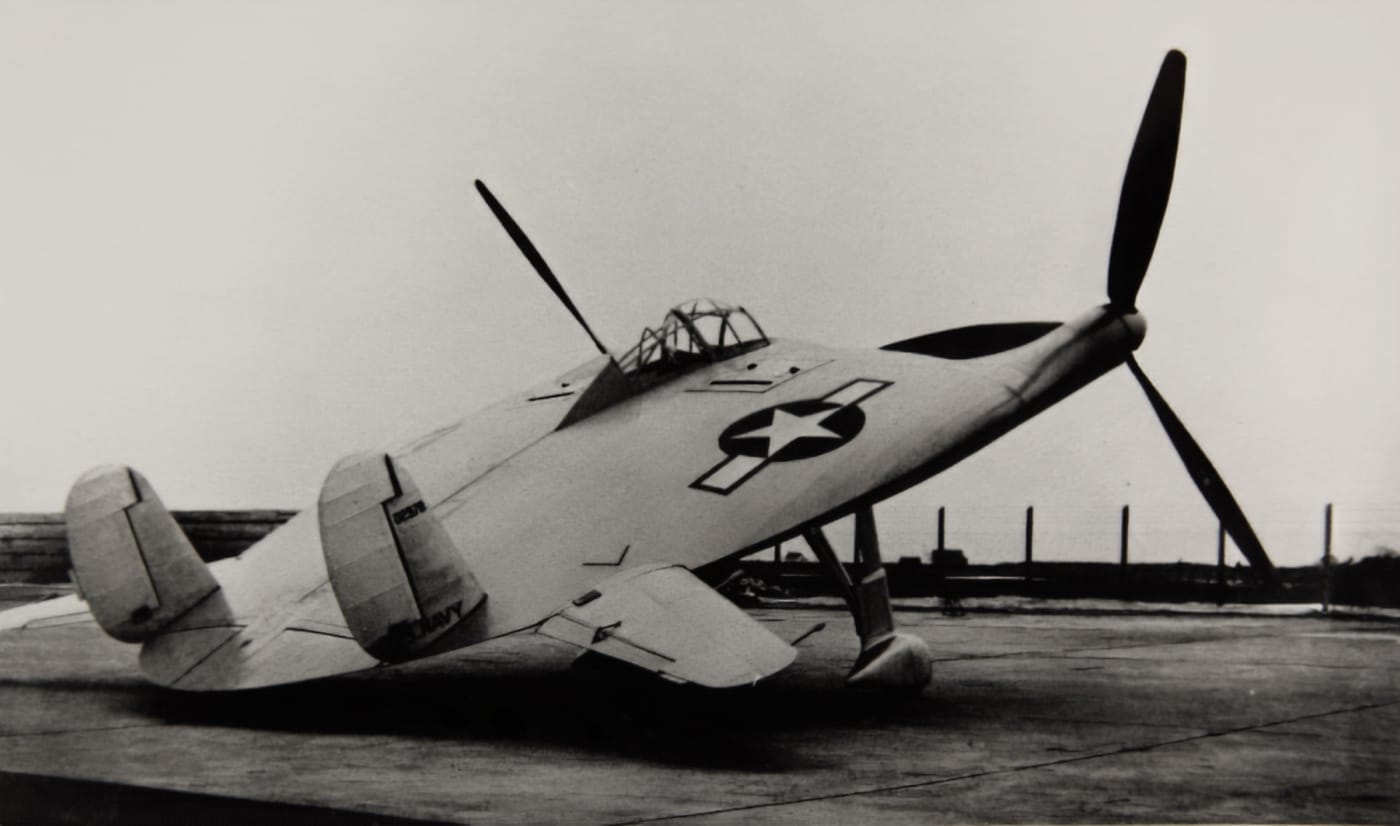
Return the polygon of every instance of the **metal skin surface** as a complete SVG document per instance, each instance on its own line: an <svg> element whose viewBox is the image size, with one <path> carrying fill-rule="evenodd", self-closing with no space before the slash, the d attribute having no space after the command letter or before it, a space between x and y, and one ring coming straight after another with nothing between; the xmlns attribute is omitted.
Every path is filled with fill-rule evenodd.
<svg viewBox="0 0 1400 826"><path fill-rule="evenodd" d="M660 563L698 569L796 534L808 523L825 522L922 481L973 452L1126 359L1146 332L1142 316L1095 308L1024 347L980 359L944 360L896 352L843 350L789 340L696 370L567 428L553 429L569 408L569 398L526 401L542 394L536 387L392 454L415 478L433 515L442 521L488 599L421 657L535 627L604 580L633 566ZM328 582L314 511L304 512L238 558L210 565L222 590L144 646L142 668L154 682L190 690L240 689L310 679L378 665L354 642ZM855 382L883 383L859 403L864 423L850 439L815 439L836 444L817 456L768 462L724 494L693 485L730 458L721 450L720 437L730 425L759 410L826 397ZM790 364L817 364L763 393L707 392L711 380ZM47 616L83 609L69 598L45 603ZM576 379L599 366L597 360L569 375Z"/></svg>
<svg viewBox="0 0 1400 826"><path fill-rule="evenodd" d="M766 348L688 375L573 426L550 433L484 475L471 479L419 472L434 464L431 457L397 456L414 474L488 595L482 624L470 642L530 627L616 569L603 565L626 550L626 566L668 562L694 569L791 537L809 523L839 517L873 498L883 498L942 470L1122 361L1140 341L1143 329L1138 315L1121 318L1096 310L1026 348L973 362L950 362L895 353L834 350L806 343L778 341ZM697 488L693 484L728 459L718 440L727 427L758 409L825 397L851 382L890 382L860 404L865 424L856 436L821 455L766 464L725 494ZM716 377L761 361L817 360L821 365L763 394L692 392Z"/></svg>
<svg viewBox="0 0 1400 826"><path fill-rule="evenodd" d="M144 643L142 669L156 683L190 690L230 690L310 679L378 666L365 647L394 662L425 657L531 629L638 664L675 679L716 686L756 680L787 666L790 647L740 612L731 612L691 574L855 513L873 526L870 506L955 464L1125 361L1152 397L1154 393L1131 358L1147 327L1134 305L1167 206L1180 121L1186 58L1172 50L1162 63L1125 176L1108 283L1109 302L1060 325L1044 322L983 325L922 335L875 350L842 349L730 330L728 313L749 318L743 309L701 300L680 305L621 362L606 355L407 444L363 459L400 481L375 485L331 476L318 514L304 512L238 558L209 566L220 588ZM1203 453L1159 398L1152 399L1186 465L1233 536L1251 538L1252 531ZM927 680L928 653L908 644L874 666L886 633L861 638L869 654L856 670L878 683L921 685ZM537 250L481 182L476 186L533 267L604 351ZM84 610L74 598L0 614L0 629L37 625ZM893 632L884 584L872 583L853 598L852 613ZM721 326L715 339L700 331L700 320ZM326 557L336 560L336 588L328 580ZM356 616L353 634L337 594ZM392 654L375 646L396 633ZM880 564L872 532L869 563Z"/></svg>

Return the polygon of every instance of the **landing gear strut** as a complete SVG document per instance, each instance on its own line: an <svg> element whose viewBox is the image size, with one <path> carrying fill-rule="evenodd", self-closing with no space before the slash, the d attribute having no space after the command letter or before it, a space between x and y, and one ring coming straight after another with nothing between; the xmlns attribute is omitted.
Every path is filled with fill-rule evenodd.
<svg viewBox="0 0 1400 826"><path fill-rule="evenodd" d="M926 686L931 678L931 655L925 642L916 636L897 632L894 625L885 570L881 561L873 511L868 506L855 512L854 553L857 582L853 583L844 565L840 562L820 526L809 526L803 536L818 558L837 581L854 620L856 630L861 642L861 650L847 678L847 685L916 690Z"/></svg>

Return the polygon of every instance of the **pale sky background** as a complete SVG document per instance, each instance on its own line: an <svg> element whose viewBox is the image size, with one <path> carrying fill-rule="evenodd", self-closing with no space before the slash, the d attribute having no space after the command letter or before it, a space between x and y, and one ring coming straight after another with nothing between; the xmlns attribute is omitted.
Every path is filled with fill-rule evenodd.
<svg viewBox="0 0 1400 826"><path fill-rule="evenodd" d="M1177 46L1189 56L1184 128L1171 206L1139 304L1151 323L1140 361L1221 470L1279 564L1304 564L1320 554L1322 504L1336 501L1339 556L1400 544L1400 7L1392 3L814 3L2 2L0 6L0 348L5 360L0 427L0 510L59 511L69 484L89 466L120 460L142 469L172 508L307 507L337 457L423 432L589 358L591 345L539 282L470 187L484 177L539 245L601 337L620 350L678 300L705 294L745 304L771 335L866 347L969 322L1063 319L1103 300L1107 254L1123 167L1162 53ZM888 556L930 547L937 504L949 505L950 541L980 562L1019 558L1024 505L1037 505L1037 557L1116 560L1119 506L1131 503L1136 559L1214 561L1214 524L1131 377L1120 369L928 484L880 507Z"/></svg>

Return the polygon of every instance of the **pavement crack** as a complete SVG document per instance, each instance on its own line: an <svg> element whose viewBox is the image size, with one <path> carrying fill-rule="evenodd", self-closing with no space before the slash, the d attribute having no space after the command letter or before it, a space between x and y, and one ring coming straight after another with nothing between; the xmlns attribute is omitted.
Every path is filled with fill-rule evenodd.
<svg viewBox="0 0 1400 826"><path fill-rule="evenodd" d="M1373 662L1362 664L1336 664L1279 660L1250 660L1234 660L1234 664L1262 667L1301 668L1348 671L1365 670L1393 671L1400 670L1400 666ZM1160 662L1168 658L1155 658L1116 656L1105 654L1085 655L1071 657L1075 659L1111 661L1116 662ZM1186 657L1170 658L1170 662L1214 662L1211 660ZM1071 670L1085 670L1080 667Z"/></svg>
<svg viewBox="0 0 1400 826"><path fill-rule="evenodd" d="M904 783L776 801L713 809L696 812L673 814L616 822L610 826L627 826L724 814L909 790L1035 770L1128 754L1149 752L1160 748L1256 731L1300 722L1400 705L1400 698L1381 702L1363 704L1249 725L1233 727L1134 746L1124 746L1033 763Z"/></svg>
<svg viewBox="0 0 1400 826"><path fill-rule="evenodd" d="M1029 649L989 654L971 654L942 657L934 657L933 662L938 663L1015 658L1046 658L1051 659L1081 655L1086 652L1129 650L1145 648L1178 646L1214 642L1235 642L1260 639L1275 639L1279 636L1275 634L1258 634L1260 635L1237 636L1223 640L1211 637L1204 637L1165 641L1158 640L1135 643L1121 643L1053 649ZM1120 659L1122 658L1104 657L1104 659Z"/></svg>
<svg viewBox="0 0 1400 826"><path fill-rule="evenodd" d="M1076 717L1037 715L1029 715L1021 714L1008 718L1004 715L1000 715L997 719L1011 719L1029 722L1034 724L1055 723L1074 725L1109 726L1119 724L1115 721L1104 719L1093 719ZM1193 730L1193 727L1175 723L1168 723L1134 720L1129 724L1134 727L1154 729L1165 729L1179 731ZM983 715L989 718L993 715Z"/></svg>

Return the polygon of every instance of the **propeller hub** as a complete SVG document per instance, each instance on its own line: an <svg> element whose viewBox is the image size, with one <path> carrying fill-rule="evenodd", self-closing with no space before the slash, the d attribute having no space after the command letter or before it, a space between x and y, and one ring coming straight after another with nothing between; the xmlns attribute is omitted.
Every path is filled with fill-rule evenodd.
<svg viewBox="0 0 1400 826"><path fill-rule="evenodd" d="M1122 324L1127 334L1126 336L1132 350L1136 350L1142 343L1145 338L1147 327L1146 316L1135 310L1117 313L1119 323Z"/></svg>

